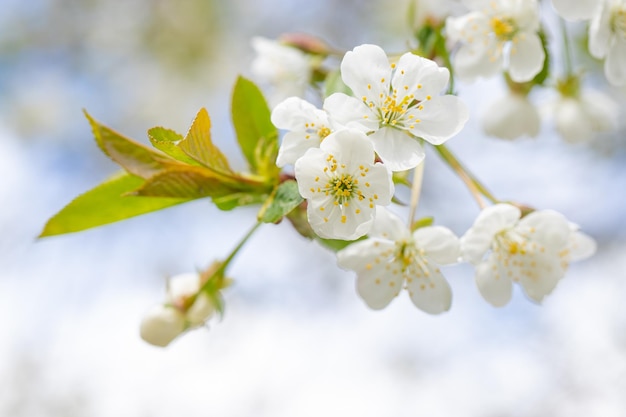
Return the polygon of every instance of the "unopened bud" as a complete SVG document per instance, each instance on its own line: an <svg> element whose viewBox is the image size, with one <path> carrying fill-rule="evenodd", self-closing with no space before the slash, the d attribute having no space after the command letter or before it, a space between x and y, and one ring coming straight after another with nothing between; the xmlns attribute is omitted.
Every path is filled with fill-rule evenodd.
<svg viewBox="0 0 626 417"><path fill-rule="evenodd" d="M145 315L141 323L140 330L141 338L148 343L161 347L165 347L185 330L185 318L182 313L175 308L162 305L156 305Z"/></svg>

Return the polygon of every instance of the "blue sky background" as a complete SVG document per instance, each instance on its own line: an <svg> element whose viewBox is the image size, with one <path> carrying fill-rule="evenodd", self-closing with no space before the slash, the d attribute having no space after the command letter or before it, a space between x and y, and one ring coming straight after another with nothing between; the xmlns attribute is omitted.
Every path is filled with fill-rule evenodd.
<svg viewBox="0 0 626 417"><path fill-rule="evenodd" d="M588 145L570 146L557 137L549 121L545 121L539 138L508 142L485 137L480 131L480 111L504 88L498 79L458 87L471 109L471 119L464 131L448 144L497 196L563 212L600 243L596 257L571 267L567 276L541 307L530 303L518 289L510 305L496 310L481 299L474 285L472 268L464 264L444 269L455 293L451 311L438 317L421 313L402 295L383 311L369 311L354 291L354 275L337 269L333 254L297 236L287 224L264 226L239 255L230 273L237 283L226 292L227 310L224 320L182 337L165 350L142 343L137 332L142 315L163 297L166 277L203 267L227 253L254 222L255 208L223 213L204 200L78 234L35 240L46 220L70 200L117 170L97 149L81 109L86 108L97 120L144 142L146 129L160 124L184 133L199 107L206 106L213 120L215 141L238 163L228 112L231 85L239 73L250 76L251 36L275 37L287 30L317 34L339 48L349 49L363 42L379 44L390 51L402 49L410 33L405 28L404 8L355 0L302 3L293 1L171 2L166 1L88 2L61 0L22 2L6 0L0 18L0 335L0 416L8 416L302 416L420 416L533 417L622 416L626 407L626 220L626 159L623 121L617 134L599 136ZM418 215L435 215L436 221L462 235L479 212L461 182L430 152L426 161L425 185ZM619 99L623 118L624 90L608 88L593 75L589 81ZM541 104L550 100L550 93L532 96Z"/></svg>

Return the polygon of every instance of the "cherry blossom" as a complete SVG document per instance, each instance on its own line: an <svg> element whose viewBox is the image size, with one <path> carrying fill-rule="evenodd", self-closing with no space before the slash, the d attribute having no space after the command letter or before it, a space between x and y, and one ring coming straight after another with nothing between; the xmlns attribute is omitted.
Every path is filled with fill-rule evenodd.
<svg viewBox="0 0 626 417"><path fill-rule="evenodd" d="M595 57L601 59L605 59L604 66L605 75L609 82L614 85L626 85L626 0L600 0L600 6L596 9L589 28L589 51Z"/></svg>
<svg viewBox="0 0 626 417"><path fill-rule="evenodd" d="M482 124L485 132L489 135L504 139L515 139L523 136L536 137L539 133L541 121L537 108L529 100L527 95L508 91L505 95L497 99L487 106L482 116Z"/></svg>

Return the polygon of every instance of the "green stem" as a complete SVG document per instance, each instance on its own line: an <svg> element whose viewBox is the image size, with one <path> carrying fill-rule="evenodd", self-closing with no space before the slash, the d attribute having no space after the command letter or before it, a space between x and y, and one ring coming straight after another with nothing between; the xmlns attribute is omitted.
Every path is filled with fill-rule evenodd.
<svg viewBox="0 0 626 417"><path fill-rule="evenodd" d="M466 185L481 208L486 207L481 197L481 195L485 197L490 201L495 204L500 201L492 195L488 190L470 171L465 168L451 151L444 145L433 146L440 156L460 178Z"/></svg>
<svg viewBox="0 0 626 417"><path fill-rule="evenodd" d="M560 17L560 23L563 41L564 54L565 68L565 75L568 77L572 75L573 73L571 46L569 38L565 20Z"/></svg>
<svg viewBox="0 0 626 417"><path fill-rule="evenodd" d="M199 294L210 289L215 285L214 278L224 275L226 269L242 247L244 246L247 241L254 233L262 223L258 221L248 232L231 252L225 260L221 262L219 267L214 271L211 274L205 281L198 291L195 296L190 299L189 305L192 305L195 300Z"/></svg>
<svg viewBox="0 0 626 417"><path fill-rule="evenodd" d="M411 229L415 215L415 214L419 201L423 179L424 164L424 160L414 169L413 178L413 182L411 188L411 196L409 216L408 221L408 225Z"/></svg>

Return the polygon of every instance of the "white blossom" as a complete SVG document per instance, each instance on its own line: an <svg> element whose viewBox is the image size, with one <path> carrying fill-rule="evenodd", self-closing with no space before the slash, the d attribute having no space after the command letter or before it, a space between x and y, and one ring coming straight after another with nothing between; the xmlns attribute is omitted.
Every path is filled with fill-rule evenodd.
<svg viewBox="0 0 626 417"><path fill-rule="evenodd" d="M365 44L357 47L346 53L341 64L341 73L343 81L354 92L354 97L341 93L336 93L328 97L325 102L325 108L339 124L359 129L366 132L380 158L391 171L399 171L414 168L424 159L424 152L418 137L436 145L442 144L461 130L468 118L468 109L460 99L452 95L439 95L448 83L449 71L438 66L435 62L410 53L403 54L397 63L390 64L385 52L378 46Z"/></svg>
<svg viewBox="0 0 626 417"><path fill-rule="evenodd" d="M565 19L570 21L585 20L591 19L596 8L599 4L599 0L552 0L552 4L559 15Z"/></svg>
<svg viewBox="0 0 626 417"><path fill-rule="evenodd" d="M508 70L511 79L516 82L525 82L530 80L540 72L544 65L545 53L538 32L540 26L538 5L536 0L476 0L472 2L472 12L460 17L449 17L446 22L446 31L451 42L462 42L454 57L454 67L459 78L472 81L478 77L489 77L504 69Z"/></svg>
<svg viewBox="0 0 626 417"><path fill-rule="evenodd" d="M303 52L293 47L282 44L277 41L261 37L254 37L251 42L256 55L251 65L252 74L258 81L270 84L273 88L268 101L272 107L287 97L304 95L310 79L312 70L309 57Z"/></svg>
<svg viewBox="0 0 626 417"><path fill-rule="evenodd" d="M595 57L601 59L605 59L604 66L605 75L610 83L614 85L626 85L626 0L600 0L600 5L596 10L591 22L589 29L589 51Z"/></svg>
<svg viewBox="0 0 626 417"><path fill-rule="evenodd" d="M279 103L273 110L271 116L272 122L276 127L290 131L284 135L278 154L276 164L281 167L288 164L294 164L296 160L302 156L309 148L318 147L325 138L336 129L336 123L332 121L329 115L325 110L321 110L305 100L297 97L290 97Z"/></svg>
<svg viewBox="0 0 626 417"><path fill-rule="evenodd" d="M374 163L375 159L373 147L362 132L352 129L344 129L331 134L321 143L320 148L311 148L295 164L295 173L300 193L308 202L307 208L308 220L312 228L320 237L333 239L354 240L366 234L371 227L375 214L375 205L388 205L393 195L394 188L390 172L381 163Z"/></svg>
<svg viewBox="0 0 626 417"><path fill-rule="evenodd" d="M399 293L403 287L407 289L411 300L416 307L430 314L437 314L449 310L451 303L451 288L440 271L439 265L457 263L459 256L459 240L448 228L437 226L420 228L411 233L398 217L382 207L378 207L373 227L369 234L368 239L354 243L337 253L338 265L342 268L355 271L357 275L357 292L371 309L381 309L387 306Z"/></svg>
<svg viewBox="0 0 626 417"><path fill-rule="evenodd" d="M577 231L565 218L562 214L549 210L535 211L522 218L520 208L507 204L498 204L482 210L474 224L461 239L462 258L476 265L476 282L481 295L494 306L504 306L511 299L513 282L519 283L528 297L537 302L541 302L555 287L564 274L569 262L582 259L591 255L596 250L593 240Z"/></svg>
<svg viewBox="0 0 626 417"><path fill-rule="evenodd" d="M558 99L553 103L550 109L553 116L557 130L562 137L567 141L573 143L585 142L591 140L597 132L602 132L614 130L617 126L617 120L619 112L619 105L607 95L599 91L588 89L584 89L574 96L566 95L560 95Z"/></svg>
<svg viewBox="0 0 626 417"><path fill-rule="evenodd" d="M143 318L140 328L140 336L147 342L156 346L165 347L179 335L187 329L203 325L215 312L215 305L205 293L199 293L191 305L189 305L190 300L196 295L202 286L201 276L197 273L188 273L172 277L168 282L166 299L164 304L154 306Z"/></svg>
<svg viewBox="0 0 626 417"><path fill-rule="evenodd" d="M504 139L515 139L523 136L536 137L540 131L541 119L538 111L534 104L529 100L527 95L513 92L509 90L505 95L492 102L484 111L482 117L482 124L485 132L489 135Z"/></svg>

